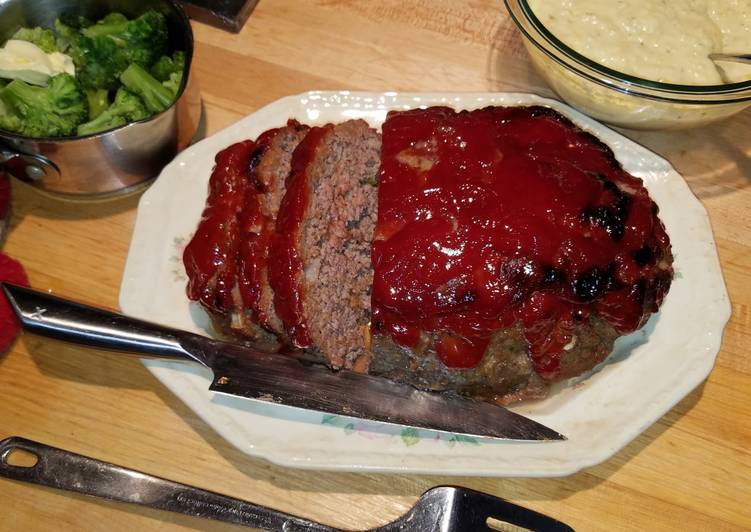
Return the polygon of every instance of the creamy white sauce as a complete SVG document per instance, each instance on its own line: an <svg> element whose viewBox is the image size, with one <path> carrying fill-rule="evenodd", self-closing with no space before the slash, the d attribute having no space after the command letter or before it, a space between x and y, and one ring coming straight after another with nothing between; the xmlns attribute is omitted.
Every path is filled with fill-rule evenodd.
<svg viewBox="0 0 751 532"><path fill-rule="evenodd" d="M715 52L751 54L751 0L529 0L530 8L550 32L571 48L593 61L618 71L646 79L677 84L706 85L751 80L751 66L723 61L716 63L708 58L708 54Z"/></svg>

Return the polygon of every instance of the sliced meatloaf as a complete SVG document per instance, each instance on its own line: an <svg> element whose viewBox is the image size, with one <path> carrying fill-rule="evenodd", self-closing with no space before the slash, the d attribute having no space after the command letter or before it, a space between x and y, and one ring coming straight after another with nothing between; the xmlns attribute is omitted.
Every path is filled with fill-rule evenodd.
<svg viewBox="0 0 751 532"><path fill-rule="evenodd" d="M624 172L609 148L556 112L544 107L489 108L468 112L438 107L389 113L380 135L360 120L309 128L294 122L219 153L201 225L185 254L190 298L200 301L222 324L263 349L296 348L298 353L336 368L348 368L435 390L450 390L503 403L545 395L553 382L579 375L608 357L616 338L641 327L661 303L673 279L670 241L641 180Z"/></svg>
<svg viewBox="0 0 751 532"><path fill-rule="evenodd" d="M209 313L221 322L229 319L237 305L237 257L239 244L238 233L238 217L244 206L245 196L249 186L249 169L256 143L248 140L234 144L219 152L215 158L215 165L210 178L207 202L197 229L184 251L183 260L188 278L187 294L190 299L199 302Z"/></svg>
<svg viewBox="0 0 751 532"><path fill-rule="evenodd" d="M376 189L374 185L379 166L380 136L361 119L338 124L312 128L295 150L286 192L280 206L269 254L269 280L274 293L275 308L295 346L323 356L331 367L366 369L370 354L364 343L370 316L370 288L372 281L370 246L376 219Z"/></svg>
<svg viewBox="0 0 751 532"><path fill-rule="evenodd" d="M503 402L544 395L549 383L578 375L605 359L617 337L641 327L662 301L672 279L670 244L654 205L640 180L623 171L608 147L549 108L491 108L468 112L436 108L390 113L384 125L379 186L379 218L373 245L374 284L372 302L373 359L368 371L426 388L450 389Z"/></svg>
<svg viewBox="0 0 751 532"><path fill-rule="evenodd" d="M286 180L290 171L292 153L309 129L295 121L289 121L286 127L269 130L258 137L250 162L249 185L246 191L243 208L240 215L237 279L239 296L230 326L237 332L254 341L258 347L274 351L279 345L278 338L285 338L283 326L273 307L273 292L268 282L267 261L270 238L273 233L278 208L286 189Z"/></svg>
<svg viewBox="0 0 751 532"><path fill-rule="evenodd" d="M283 335L281 324L273 309L273 294L268 284L266 264L269 237L273 230L278 205L285 190L285 182L289 172L291 155L308 128L290 120L287 126L266 131L255 142L249 140L237 143L219 152L209 183L209 196L199 227L184 252L183 259L189 280L188 297L199 302L208 312L218 332L236 334L251 341L260 349L275 350L279 347L278 335Z"/></svg>

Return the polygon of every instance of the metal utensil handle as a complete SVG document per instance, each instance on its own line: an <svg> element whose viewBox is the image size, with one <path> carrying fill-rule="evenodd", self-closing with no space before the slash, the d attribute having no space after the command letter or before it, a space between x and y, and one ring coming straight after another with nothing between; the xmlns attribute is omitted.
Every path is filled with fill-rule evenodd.
<svg viewBox="0 0 751 532"><path fill-rule="evenodd" d="M320 532L337 532L335 529L267 508L213 492L185 485L39 443L19 437L11 437L0 442L0 476L15 480L51 487L115 501L130 503L167 511L236 524L245 525L272 531L305 530ZM15 450L23 450L36 456L37 462L31 466L17 466L8 463L8 457Z"/></svg>
<svg viewBox="0 0 751 532"><path fill-rule="evenodd" d="M736 62L744 64L751 64L751 54L738 54L716 53L712 53L708 55L710 59L717 61L717 60L722 61Z"/></svg>
<svg viewBox="0 0 751 532"><path fill-rule="evenodd" d="M24 328L40 335L94 347L116 350L162 358L188 360L207 365L207 361L199 355L190 352L182 346L182 342L195 334L157 325L70 301L27 288L7 283L1 283L6 296Z"/></svg>

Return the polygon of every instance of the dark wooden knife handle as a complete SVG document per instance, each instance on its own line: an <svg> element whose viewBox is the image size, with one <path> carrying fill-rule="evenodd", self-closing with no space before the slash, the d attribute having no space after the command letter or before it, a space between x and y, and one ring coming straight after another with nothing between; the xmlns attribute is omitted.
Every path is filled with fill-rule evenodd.
<svg viewBox="0 0 751 532"><path fill-rule="evenodd" d="M199 352L186 350L183 346L183 342L200 336L191 333L132 318L119 314L78 303L27 288L7 283L1 283L10 304L24 328L37 334L82 345L144 355L151 357L192 361L208 366L208 362Z"/></svg>

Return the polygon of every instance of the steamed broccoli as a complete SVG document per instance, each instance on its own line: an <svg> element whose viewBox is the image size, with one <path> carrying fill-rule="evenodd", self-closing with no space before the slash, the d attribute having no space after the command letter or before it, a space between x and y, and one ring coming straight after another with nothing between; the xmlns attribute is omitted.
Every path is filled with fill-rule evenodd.
<svg viewBox="0 0 751 532"><path fill-rule="evenodd" d="M100 20L94 25L90 24L90 23L80 27L86 35L90 37L94 37L98 34L109 33L121 33L129 22L128 18L120 12L113 12L108 14Z"/></svg>
<svg viewBox="0 0 751 532"><path fill-rule="evenodd" d="M184 51L176 51L172 57L165 55L159 58L155 64L150 69L151 74L158 80L162 82L168 81L173 73L181 73L184 71L186 58Z"/></svg>
<svg viewBox="0 0 751 532"><path fill-rule="evenodd" d="M173 102L176 97L182 83L183 74L181 70L180 72L175 72L170 75L170 79L162 83L163 86L169 90L172 95Z"/></svg>
<svg viewBox="0 0 751 532"><path fill-rule="evenodd" d="M162 82L162 85L171 92L174 100L181 85L186 62L185 53L181 51L176 51L172 57L166 56L162 56L152 67L150 71L154 78Z"/></svg>
<svg viewBox="0 0 751 532"><path fill-rule="evenodd" d="M66 24L62 18L55 21L56 31L60 37L59 41L66 54L70 55L75 65L77 77L83 87L95 89L113 89L118 86L117 78L128 63L121 55L118 46L112 41L106 39L95 41L84 36L75 28Z"/></svg>
<svg viewBox="0 0 751 532"><path fill-rule="evenodd" d="M77 135L88 135L116 128L131 122L139 120L147 117L151 114L145 107L142 100L137 96L122 87L117 92L113 103L105 110L94 119L86 123L79 125L77 131Z"/></svg>
<svg viewBox="0 0 751 532"><path fill-rule="evenodd" d="M140 66L136 64L131 64L122 74L120 79L124 86L131 91L141 97L147 109L153 113L157 113L163 111L172 104L175 95L170 89L166 87Z"/></svg>
<svg viewBox="0 0 751 532"><path fill-rule="evenodd" d="M80 30L92 24L92 22L82 16L68 15L63 14L54 22L54 31L57 36L56 43L58 51L65 53L70 53L71 44L78 39Z"/></svg>
<svg viewBox="0 0 751 532"><path fill-rule="evenodd" d="M1 96L4 88L0 81L0 129L2 129L14 132L18 131L21 127L21 118L4 104Z"/></svg>
<svg viewBox="0 0 751 532"><path fill-rule="evenodd" d="M51 78L48 87L32 86L21 80L14 80L0 90L0 122L4 128L29 137L50 137L71 135L75 133L77 125L86 119L88 112L86 98L73 77L67 74L60 74Z"/></svg>
<svg viewBox="0 0 751 532"><path fill-rule="evenodd" d="M79 15L67 14L62 14L57 20L62 24L74 30L79 31L93 24L93 22L87 18L83 16Z"/></svg>
<svg viewBox="0 0 751 532"><path fill-rule="evenodd" d="M112 13L96 23L80 29L71 24L71 20L60 18L55 23L56 29L66 47L66 51L72 58L76 66L79 80L84 87L102 89L117 89L119 75L132 63L148 68L166 53L168 37L166 19L163 14L151 10L130 21L122 14ZM76 24L83 24L81 20L72 20Z"/></svg>
<svg viewBox="0 0 751 532"><path fill-rule="evenodd" d="M50 30L39 27L31 28L22 27L10 38L13 39L31 42L47 53L51 53L57 51L55 34Z"/></svg>
<svg viewBox="0 0 751 532"><path fill-rule="evenodd" d="M20 28L12 38L31 42L49 54L57 50L70 56L76 67L76 78L63 74L51 78L46 87L35 87L21 80L0 80L0 128L31 137L51 137L77 134L85 135L112 129L163 111L172 104L182 84L186 61L185 53L181 51L168 55L168 31L166 17L156 10L150 10L132 20L121 13L110 13L95 23L79 15L62 15L55 22L54 30L42 28Z"/></svg>
<svg viewBox="0 0 751 532"><path fill-rule="evenodd" d="M100 115L110 104L109 99L109 92L105 89L86 89L85 92L87 97L89 113L89 120L93 119Z"/></svg>

